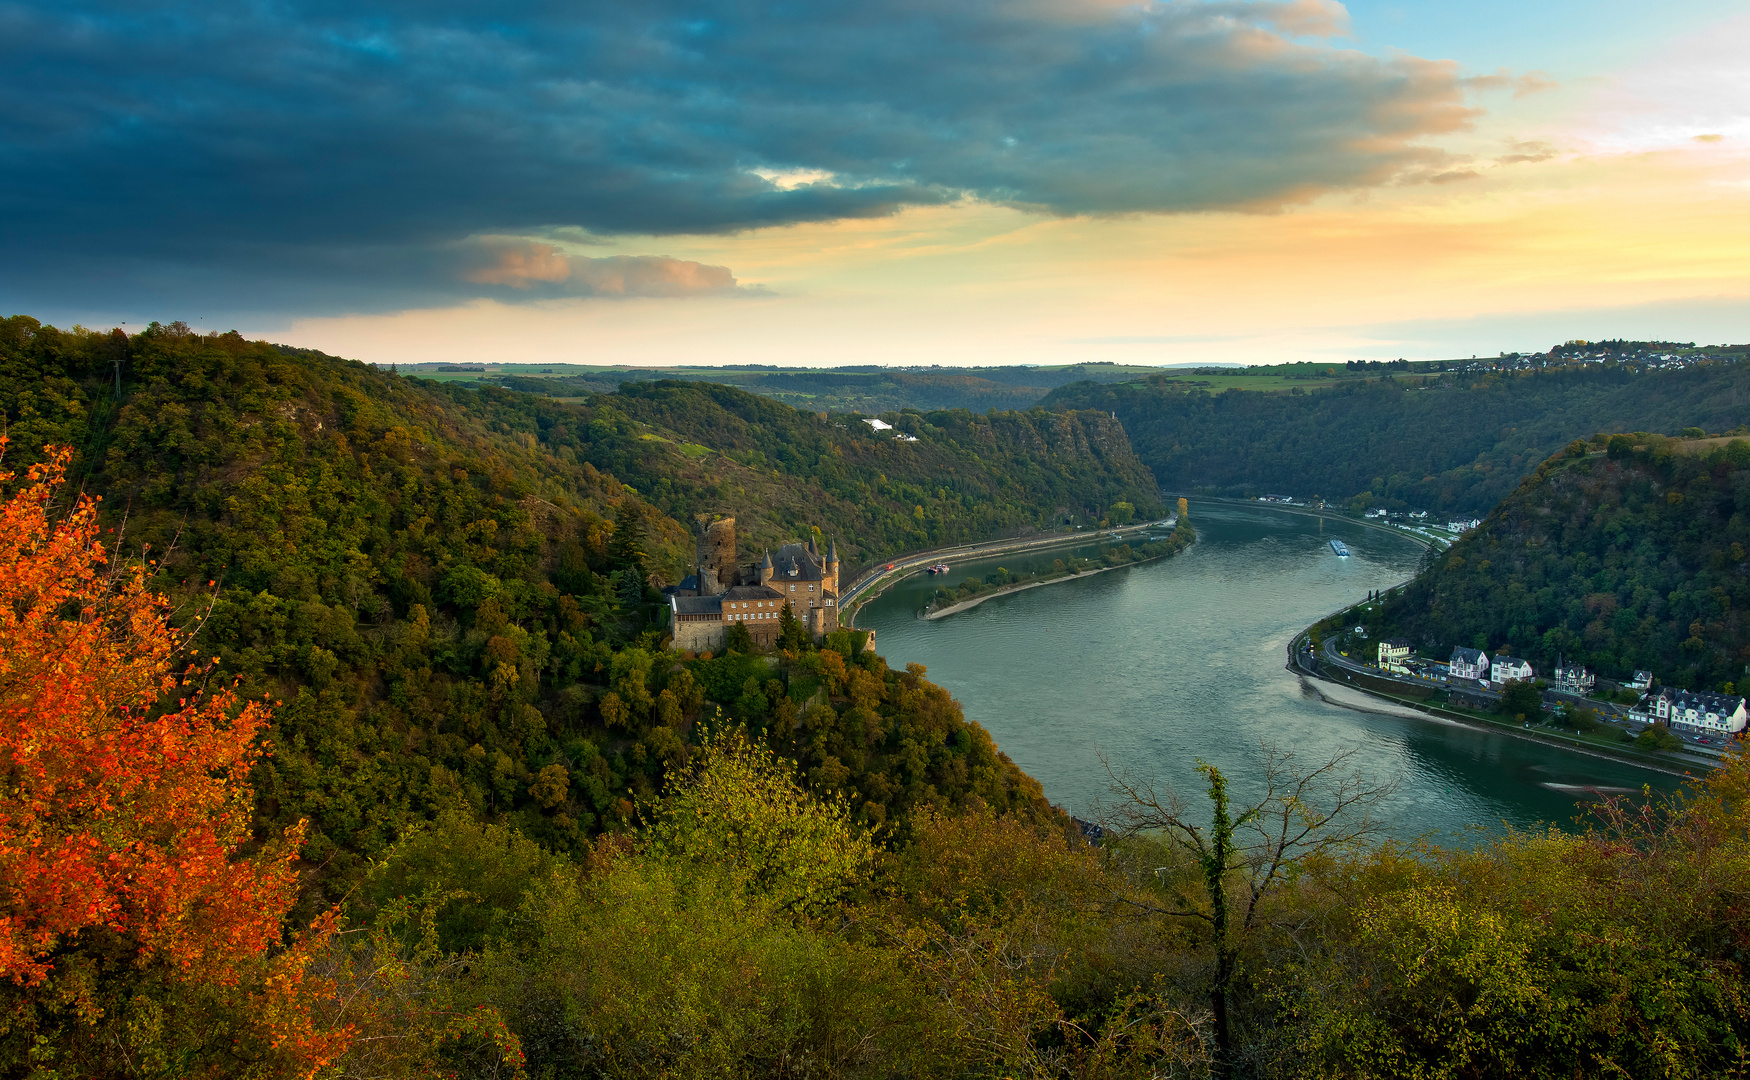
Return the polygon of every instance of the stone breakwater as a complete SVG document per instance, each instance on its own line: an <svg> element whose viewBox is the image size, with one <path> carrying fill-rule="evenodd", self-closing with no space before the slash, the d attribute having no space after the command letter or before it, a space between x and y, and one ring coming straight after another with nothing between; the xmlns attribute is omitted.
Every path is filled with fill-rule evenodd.
<svg viewBox="0 0 1750 1080"><path fill-rule="evenodd" d="M953 604L937 610L927 610L923 616L927 620L940 619L975 607L988 600L1038 587L1070 580L1080 580L1113 570L1121 569L1168 557L1164 554L1118 566L1106 567L1081 573L1071 573L1045 580L1026 582L1003 586L989 592Z"/></svg>
<svg viewBox="0 0 1750 1080"><path fill-rule="evenodd" d="M931 564L949 559L958 560L984 558L996 555L1061 547L1082 546L1098 542L1102 535L1118 540L1127 535L1133 536L1157 528L1176 528L1178 516L1174 514L1162 521L1128 526L1105 533L1074 533L1022 538L945 548L910 555L897 560L888 569L879 569L858 578L840 599L843 626L854 628L856 614L863 605L876 599L892 585Z"/></svg>

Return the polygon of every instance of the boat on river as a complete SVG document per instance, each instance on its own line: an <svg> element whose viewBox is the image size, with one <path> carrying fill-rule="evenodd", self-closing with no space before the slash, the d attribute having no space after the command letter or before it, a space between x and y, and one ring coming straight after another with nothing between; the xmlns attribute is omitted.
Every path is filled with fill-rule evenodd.
<svg viewBox="0 0 1750 1080"><path fill-rule="evenodd" d="M1349 557L1351 553L1341 541L1333 538L1329 542L1331 549L1340 557Z"/></svg>
<svg viewBox="0 0 1750 1080"><path fill-rule="evenodd" d="M945 563L938 563L927 568L927 572L932 575L941 574L947 574L951 568Z"/></svg>

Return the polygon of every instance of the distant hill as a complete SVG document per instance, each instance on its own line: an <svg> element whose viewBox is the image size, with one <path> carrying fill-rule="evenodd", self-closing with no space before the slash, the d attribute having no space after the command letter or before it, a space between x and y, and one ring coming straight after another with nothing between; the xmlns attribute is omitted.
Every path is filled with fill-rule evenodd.
<svg viewBox="0 0 1750 1080"><path fill-rule="evenodd" d="M894 430L879 433L856 416L811 414L742 390L709 384L663 381L625 384L619 394L592 397L572 410L590 426L546 431L542 439L557 452L571 451L637 485L647 498L677 518L729 508L740 514L748 544L775 543L795 521L811 521L849 543L845 557L870 561L896 552L1069 523L1098 523L1117 502L1129 502L1140 517L1164 512L1153 477L1135 454L1121 425L1102 412L994 411L984 415L958 410L889 414Z"/></svg>
<svg viewBox="0 0 1750 1080"><path fill-rule="evenodd" d="M621 383L657 379L729 385L809 411L854 411L870 415L903 410L1028 410L1054 388L1078 381L1106 382L1133 379L1164 369L1100 363L1041 367L1037 366L896 368L867 365L826 369L769 369L758 366L649 368L554 366L542 369L520 364L463 375L457 365L423 365L407 370L407 374L470 379L546 396L572 398L616 390Z"/></svg>
<svg viewBox="0 0 1750 1080"><path fill-rule="evenodd" d="M1377 634L1405 637L1436 655L1456 644L1509 652L1547 674L1560 656L1621 680L1644 668L1668 684L1699 690L1750 685L1750 454L1750 440L1684 440L1637 432L1578 442L1538 466L1474 531L1431 560L1401 592L1390 595L1373 623Z"/></svg>
<svg viewBox="0 0 1750 1080"><path fill-rule="evenodd" d="M1612 363L1544 370L1454 371L1408 378L1386 377L1343 382L1325 389L1213 393L1189 389L1162 376L1116 385L1081 383L1057 389L1041 403L1051 409L1095 409L1116 413L1143 459L1166 490L1227 495L1274 493L1315 496L1343 504L1473 515L1484 513L1513 490L1520 477L1570 441L1602 431L1646 430L1677 434L1692 427L1716 433L1738 430L1750 419L1750 364L1718 360L1681 370L1640 370Z"/></svg>

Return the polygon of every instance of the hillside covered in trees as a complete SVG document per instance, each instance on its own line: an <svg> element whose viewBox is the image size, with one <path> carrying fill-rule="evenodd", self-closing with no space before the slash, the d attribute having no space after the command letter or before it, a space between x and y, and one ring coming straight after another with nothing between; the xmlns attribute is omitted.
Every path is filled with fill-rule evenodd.
<svg viewBox="0 0 1750 1080"><path fill-rule="evenodd" d="M0 323L0 399L10 431L0 501L0 770L0 1071L108 1078L573 1077L1070 1078L1716 1076L1743 1069L1749 1036L1750 757L1740 755L1687 801L1645 812L1608 806L1590 830L1487 839L1460 850L1372 843L1372 813L1389 787L1347 766L1267 752L1255 803L1230 806L1225 777L1206 768L1207 791L1168 793L1119 772L1106 842L1091 845L918 668L894 672L850 631L814 645L789 624L775 653L691 657L664 650L653 579L690 544L666 506L721 499L740 517L785 489L814 494L809 469L892 496L901 449L964 476L958 521L1048 521L1057 507L1019 499L1025 484L1096 483L1127 492L1111 434L1085 418L906 416L920 442L903 445L716 389L653 384L576 407L495 390L441 389L347 361L168 326L134 336L57 331L17 317ZM1677 552L1714 535L1665 516L1694 500L1724 514L1746 452L1636 440L1550 464L1583 479L1634 475L1615 536L1646 525ZM20 473L48 442L71 445L65 485ZM975 491L1010 503L977 519Z"/></svg>
<svg viewBox="0 0 1750 1080"><path fill-rule="evenodd" d="M1026 366L910 369L869 365L823 369L779 369L760 366L645 368L586 368L575 366L487 368L483 364L477 379L520 391L556 397L575 397L617 390L623 382L662 379L729 385L809 411L844 411L870 415L907 410L1025 410L1035 405L1054 388L1078 381L1106 382L1137 378L1157 369L1102 363L1046 367ZM413 372L424 375L432 369L422 365Z"/></svg>
<svg viewBox="0 0 1750 1080"><path fill-rule="evenodd" d="M1740 429L1750 415L1750 364L1718 361L1684 370L1639 372L1615 364L1512 372L1451 372L1415 380L1369 379L1306 392L1295 388L1273 393L1188 391L1163 377L1116 385L1077 384L1054 391L1042 404L1053 409L1094 409L1115 412L1143 460L1166 490L1239 496L1268 493L1319 496L1335 504L1480 516L1509 494L1537 464L1573 440L1602 432L1645 430L1675 435L1692 428L1714 433Z"/></svg>
<svg viewBox="0 0 1750 1080"><path fill-rule="evenodd" d="M1560 657L1621 680L1644 668L1669 685L1719 691L1750 682L1750 441L1735 439L1686 440L1636 432L1577 441L1543 463L1472 532L1431 560L1407 586L1391 595L1372 618L1378 633L1405 637L1431 652L1456 644L1509 652L1548 672Z"/></svg>
<svg viewBox="0 0 1750 1080"><path fill-rule="evenodd" d="M627 384L615 395L591 398L576 408L592 421L587 444L550 432L546 443L561 452L571 448L638 487L652 503L681 518L729 503L747 515L753 539L774 544L795 521L812 520L851 542L850 558L871 560L902 549L923 548L1070 523L1097 524L1120 502L1145 519L1165 511L1152 476L1136 456L1120 424L1099 412L906 412L893 416L894 432L877 432L854 416L812 414L730 387L665 381ZM685 442L664 444L643 436L646 428Z"/></svg>
<svg viewBox="0 0 1750 1080"><path fill-rule="evenodd" d="M818 525L853 553L1051 520L1057 505L1026 500L1079 477L1143 503L1124 477L1102 473L1105 452L1125 461L1117 426L1044 414L970 421L951 431L962 443L884 443L738 391L655 386L625 403L572 406L503 391L434 386L331 357L161 326L137 335L62 332L21 317L0 322L0 389L14 469L38 459L47 443L73 446L72 483L102 499L102 519L118 552L151 559L155 584L178 601L178 619L248 697L280 700L270 737L280 750L256 774L259 828L311 821L304 857L340 889L412 824L450 811L505 823L555 851L580 851L593 835L625 826L674 763L685 761L694 723L717 712L762 727L820 788L851 798L858 820L876 826L917 805L981 804L1045 815L1037 784L1014 768L944 692L915 672L893 672L848 633L823 651L793 640L789 656L686 659L660 649L665 608L655 585L685 573L694 551L691 530L664 512L712 509L761 523L772 542ZM832 462L836 497L776 453L797 427L797 449ZM928 492L907 485L935 468L952 477ZM684 434L634 420L631 412L687 423ZM605 467L629 470L646 499ZM1088 441L1089 430L1120 441L1103 448Z"/></svg>

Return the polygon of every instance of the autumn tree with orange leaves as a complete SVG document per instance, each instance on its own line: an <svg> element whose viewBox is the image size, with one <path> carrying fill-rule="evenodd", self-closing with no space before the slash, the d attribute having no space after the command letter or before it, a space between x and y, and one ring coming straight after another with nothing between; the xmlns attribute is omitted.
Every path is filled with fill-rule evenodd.
<svg viewBox="0 0 1750 1080"><path fill-rule="evenodd" d="M148 588L145 566L112 558L100 541L96 500L81 494L65 512L56 511L71 451L50 447L48 462L30 468L24 485L0 507L0 1071L71 1076L310 1076L343 1052L350 1032L312 1019L326 988L309 971L311 945L330 929L325 921L289 948L282 943L282 922L295 897L298 829L261 846L251 843L249 771L264 749L259 736L270 715L265 702L246 702L213 681L212 665L186 662L192 639L171 626L168 601Z"/></svg>

